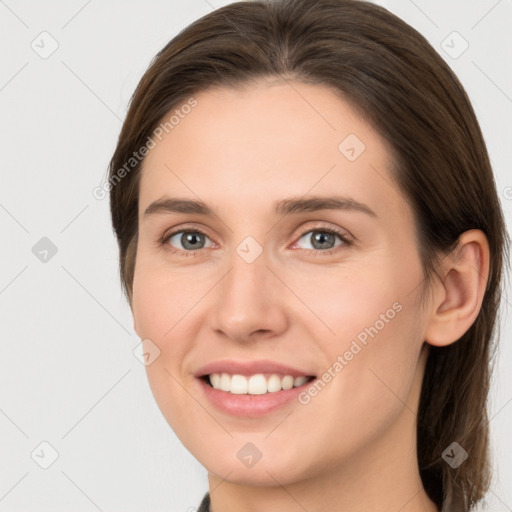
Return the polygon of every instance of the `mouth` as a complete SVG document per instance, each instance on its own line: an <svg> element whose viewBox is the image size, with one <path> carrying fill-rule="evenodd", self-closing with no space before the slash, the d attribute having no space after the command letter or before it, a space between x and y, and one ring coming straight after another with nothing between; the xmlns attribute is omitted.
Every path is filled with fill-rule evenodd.
<svg viewBox="0 0 512 512"><path fill-rule="evenodd" d="M194 375L206 400L218 410L231 416L250 418L260 417L287 405L300 404L297 398L300 393L316 379L315 375L309 372L270 361L245 361L225 360L209 364L198 370Z"/></svg>
<svg viewBox="0 0 512 512"><path fill-rule="evenodd" d="M268 374L260 373L249 375L224 373L212 373L201 377L205 383L215 389L237 395L251 395L256 396L279 392L283 390L288 390L306 385L316 377L303 375L296 377L292 375L274 373Z"/></svg>

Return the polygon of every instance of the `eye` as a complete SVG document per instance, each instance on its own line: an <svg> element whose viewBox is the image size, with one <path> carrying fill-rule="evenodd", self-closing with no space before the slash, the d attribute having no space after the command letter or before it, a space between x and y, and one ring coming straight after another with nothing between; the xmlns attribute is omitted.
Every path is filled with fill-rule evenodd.
<svg viewBox="0 0 512 512"><path fill-rule="evenodd" d="M346 237L344 233L336 229L319 226L312 230L310 230L304 233L297 242L298 245L302 241L303 241L313 247L305 247L306 250L311 250L316 253L330 254L334 248L344 245L346 246L351 244L350 240ZM336 237L340 242L336 244Z"/></svg>
<svg viewBox="0 0 512 512"><path fill-rule="evenodd" d="M308 244L312 247L301 247L316 254L328 255L335 251L337 247L351 245L352 243L347 237L345 232L331 227L318 226L313 229L304 232L295 244L293 248L302 242ZM182 229L163 236L160 243L168 248L171 252L186 256L195 256L200 249L209 248L213 247L214 245L206 234L201 231L195 229L191 230ZM340 241L336 244L336 237Z"/></svg>
<svg viewBox="0 0 512 512"><path fill-rule="evenodd" d="M162 239L162 243L170 245L172 250L183 253L189 253L206 247L210 247L213 245L205 245L205 241L210 239L202 232L194 230L182 230L169 234Z"/></svg>

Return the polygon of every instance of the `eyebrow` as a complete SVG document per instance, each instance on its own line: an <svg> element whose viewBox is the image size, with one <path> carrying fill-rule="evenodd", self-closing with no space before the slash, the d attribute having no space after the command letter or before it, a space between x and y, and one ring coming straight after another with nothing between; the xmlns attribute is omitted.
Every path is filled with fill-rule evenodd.
<svg viewBox="0 0 512 512"><path fill-rule="evenodd" d="M349 197L336 196L324 196L296 197L288 198L276 201L273 206L275 214L282 215L319 211L320 210L340 210L360 212L373 217L377 217L376 213L369 207L365 204L354 200ZM151 203L146 209L144 213L144 217L154 214L192 214L203 215L207 217L212 217L216 215L203 201L181 198L164 197Z"/></svg>

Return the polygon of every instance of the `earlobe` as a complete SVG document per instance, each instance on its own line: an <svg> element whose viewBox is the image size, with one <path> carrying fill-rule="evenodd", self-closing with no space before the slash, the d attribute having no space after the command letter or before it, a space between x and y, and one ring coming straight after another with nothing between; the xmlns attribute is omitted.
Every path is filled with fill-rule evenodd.
<svg viewBox="0 0 512 512"><path fill-rule="evenodd" d="M465 232L460 236L456 249L444 259L440 274L445 277L435 285L436 289L435 297L431 307L431 315L425 335L425 341L432 345L439 346L446 346L460 339L475 321L479 313L487 286L489 271L490 254L488 241L484 233L480 230L473 229Z"/></svg>

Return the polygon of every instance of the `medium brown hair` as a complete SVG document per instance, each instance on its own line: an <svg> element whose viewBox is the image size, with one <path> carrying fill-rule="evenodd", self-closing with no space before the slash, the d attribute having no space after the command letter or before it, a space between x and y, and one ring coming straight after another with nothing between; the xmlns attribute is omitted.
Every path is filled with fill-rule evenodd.
<svg viewBox="0 0 512 512"><path fill-rule="evenodd" d="M477 319L460 340L446 347L431 347L424 376L417 421L417 451L420 473L426 492L440 509L448 496L469 511L483 497L491 482L487 403L495 344L503 265L505 261L507 236L486 146L476 117L464 88L449 67L420 33L382 7L360 0L263 0L234 3L206 15L185 28L157 54L135 90L109 167L111 215L120 250L120 274L125 293L131 303L138 228L138 194L142 160L119 180L119 170L146 141L168 113L197 93L213 86L241 87L261 78L277 77L286 80L330 86L351 104L363 118L372 124L391 148L394 162L394 178L414 211L419 250L427 283L431 281L440 257L454 248L461 233L471 229L482 229L490 244L491 268L486 293ZM443 451L455 440L468 452L469 458L455 470L442 459Z"/></svg>

